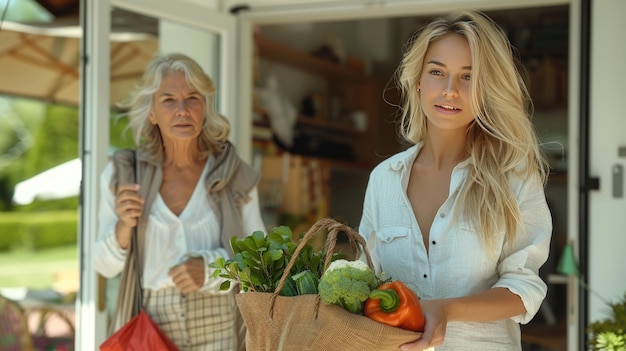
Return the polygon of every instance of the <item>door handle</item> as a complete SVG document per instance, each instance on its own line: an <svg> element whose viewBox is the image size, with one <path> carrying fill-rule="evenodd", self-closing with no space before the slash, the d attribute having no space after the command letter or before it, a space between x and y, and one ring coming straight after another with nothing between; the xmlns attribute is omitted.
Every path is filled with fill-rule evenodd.
<svg viewBox="0 0 626 351"><path fill-rule="evenodd" d="M623 182L624 176L624 170L622 164L617 164L612 167L612 186L613 184L612 194L614 198L622 198L624 190Z"/></svg>
<svg viewBox="0 0 626 351"><path fill-rule="evenodd" d="M581 186L581 190L584 191L599 190L600 188L600 178L598 177L590 177L586 178L584 183Z"/></svg>

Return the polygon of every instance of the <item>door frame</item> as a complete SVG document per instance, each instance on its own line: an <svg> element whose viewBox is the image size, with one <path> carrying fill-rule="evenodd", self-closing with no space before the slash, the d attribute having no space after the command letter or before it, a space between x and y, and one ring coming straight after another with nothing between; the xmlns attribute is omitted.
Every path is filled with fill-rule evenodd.
<svg viewBox="0 0 626 351"><path fill-rule="evenodd" d="M568 196L567 213L567 231L568 241L573 243L581 266L587 266L586 243L588 228L588 207L581 207L581 203L586 203L586 192L581 191L580 184L585 184L588 179L588 153L580 148L589 148L582 140L585 135L588 144L589 98L588 84L582 85L583 81L589 81L589 55L590 49L588 39L590 31L589 18L589 0L452 0L444 2L430 2L423 4L402 0L387 0L387 3L347 2L336 1L339 5L323 1L316 3L279 5L275 2L268 6L253 5L242 8L236 13L240 20L240 52L251 52L254 42L252 28L256 25L333 21L373 18L399 17L432 15L462 8L471 8L485 11L490 10L505 10L562 5L569 5L568 96L568 163L567 192ZM587 291L581 288L575 277L569 277L567 281L568 301L567 322L567 339L568 351L575 351L586 344L587 308ZM251 73L242 80L240 102L248 108L241 110L242 128L249 128L251 136L252 116L252 102ZM241 55L240 67L252 67L252 54Z"/></svg>

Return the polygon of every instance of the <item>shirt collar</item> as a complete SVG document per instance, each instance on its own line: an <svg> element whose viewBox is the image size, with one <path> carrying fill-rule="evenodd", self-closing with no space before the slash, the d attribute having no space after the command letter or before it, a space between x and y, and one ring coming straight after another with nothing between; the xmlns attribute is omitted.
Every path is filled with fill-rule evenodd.
<svg viewBox="0 0 626 351"><path fill-rule="evenodd" d="M405 151L401 153L395 158L391 160L390 164L390 168L395 171L406 171L410 170L412 165L424 144L425 143L421 141L410 147ZM455 166L455 170L468 168L472 163L471 158L469 157L464 160Z"/></svg>
<svg viewBox="0 0 626 351"><path fill-rule="evenodd" d="M397 155L399 156L391 160L390 164L390 168L395 171L409 171L419 152L423 145L423 141L420 141L403 152Z"/></svg>

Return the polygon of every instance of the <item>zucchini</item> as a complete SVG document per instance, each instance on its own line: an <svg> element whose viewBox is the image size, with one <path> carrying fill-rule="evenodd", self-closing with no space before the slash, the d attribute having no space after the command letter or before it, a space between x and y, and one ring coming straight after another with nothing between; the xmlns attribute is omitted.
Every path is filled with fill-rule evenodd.
<svg viewBox="0 0 626 351"><path fill-rule="evenodd" d="M284 296L294 296L298 295L298 292L297 287L295 282L291 276L288 276L286 280L281 291L280 290L279 295ZM279 281L277 281L275 286L278 286Z"/></svg>
<svg viewBox="0 0 626 351"><path fill-rule="evenodd" d="M299 295L312 294L318 294L318 289L319 279L316 274L308 270L296 274L292 276L293 280L295 281L298 292Z"/></svg>

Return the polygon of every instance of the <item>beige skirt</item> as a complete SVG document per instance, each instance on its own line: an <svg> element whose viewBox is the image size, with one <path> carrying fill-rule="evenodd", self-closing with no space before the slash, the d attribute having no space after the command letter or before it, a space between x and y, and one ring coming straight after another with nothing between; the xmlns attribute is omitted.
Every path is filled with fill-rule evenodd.
<svg viewBox="0 0 626 351"><path fill-rule="evenodd" d="M238 327L241 327L238 322L239 315L233 294L219 294L203 292L182 293L177 289L172 287L158 290L145 290L143 296L144 309L151 318L178 347L182 351L225 351L238 349Z"/></svg>

